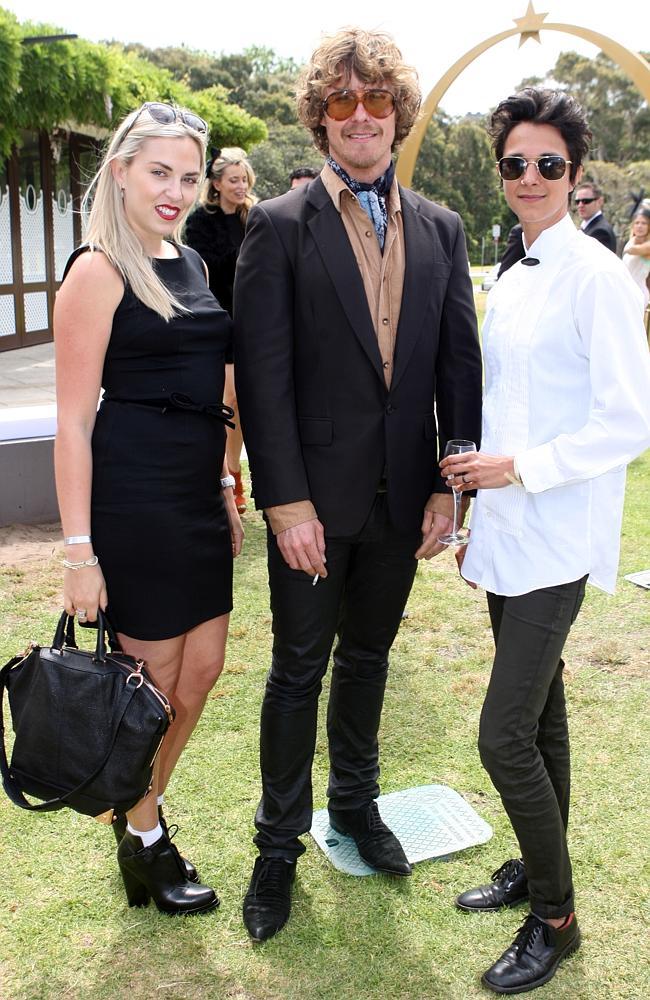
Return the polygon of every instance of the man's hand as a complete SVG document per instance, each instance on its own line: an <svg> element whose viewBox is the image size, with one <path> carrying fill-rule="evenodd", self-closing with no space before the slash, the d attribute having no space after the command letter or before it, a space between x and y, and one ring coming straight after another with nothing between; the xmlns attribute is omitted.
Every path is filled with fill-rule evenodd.
<svg viewBox="0 0 650 1000"><path fill-rule="evenodd" d="M453 529L453 520L446 517L444 515L425 510L421 528L422 534L422 543L415 554L415 559L430 559L448 547L438 541L439 536L451 533Z"/></svg>
<svg viewBox="0 0 650 1000"><path fill-rule="evenodd" d="M280 551L285 561L291 569L302 571L313 577L317 574L323 578L327 576L325 550L324 529L319 519L312 519L280 532L275 537Z"/></svg>

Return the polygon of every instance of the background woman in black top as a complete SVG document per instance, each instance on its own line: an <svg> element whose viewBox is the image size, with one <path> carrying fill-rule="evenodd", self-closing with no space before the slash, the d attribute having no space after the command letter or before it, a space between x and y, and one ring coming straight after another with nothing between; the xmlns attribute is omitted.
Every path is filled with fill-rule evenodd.
<svg viewBox="0 0 650 1000"><path fill-rule="evenodd" d="M244 151L236 147L219 150L208 163L206 171L207 176L199 199L200 204L187 220L185 232L185 241L200 254L208 267L210 288L222 306L232 317L232 301L236 262L243 239L248 212L257 199L252 193L255 175ZM226 370L226 386L224 402L235 411L235 428L228 430L226 456L230 472L235 478L235 500L238 511L244 513L246 506L241 480L240 459L243 442L236 399L233 364L228 364Z"/></svg>

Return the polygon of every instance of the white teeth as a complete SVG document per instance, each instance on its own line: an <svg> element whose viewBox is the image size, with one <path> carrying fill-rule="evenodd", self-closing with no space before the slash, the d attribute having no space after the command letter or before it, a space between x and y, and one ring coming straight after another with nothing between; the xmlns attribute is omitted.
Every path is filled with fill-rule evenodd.
<svg viewBox="0 0 650 1000"><path fill-rule="evenodd" d="M178 210L165 207L166 206L156 206L159 213L164 215L170 218L174 218L178 214Z"/></svg>

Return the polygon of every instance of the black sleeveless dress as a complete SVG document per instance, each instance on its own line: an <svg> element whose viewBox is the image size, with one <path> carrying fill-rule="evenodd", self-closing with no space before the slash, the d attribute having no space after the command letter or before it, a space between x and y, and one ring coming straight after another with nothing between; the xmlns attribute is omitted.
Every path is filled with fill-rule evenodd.
<svg viewBox="0 0 650 1000"><path fill-rule="evenodd" d="M128 286L115 314L102 377L103 396L92 438L93 471L91 513L92 542L107 583L109 617L116 630L141 640L161 640L179 635L201 623L232 610L232 554L230 530L220 483L225 447L225 417L222 406L225 362L231 358L232 322L208 288L201 259L192 249L180 246L178 259L154 259L155 272L190 313L178 315L168 323L138 300ZM70 264L84 247L71 256Z"/></svg>

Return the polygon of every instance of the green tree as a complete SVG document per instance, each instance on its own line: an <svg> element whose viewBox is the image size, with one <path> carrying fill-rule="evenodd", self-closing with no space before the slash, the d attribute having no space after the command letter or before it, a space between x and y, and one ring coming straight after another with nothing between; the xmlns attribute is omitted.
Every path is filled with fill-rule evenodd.
<svg viewBox="0 0 650 1000"><path fill-rule="evenodd" d="M81 39L23 45L23 37L57 34L59 29L50 25L25 23L19 25L14 16L0 8L0 116L2 123L0 138L0 155L7 156L13 147L20 144L23 129L38 129L49 132L69 122L111 128L130 110L147 100L165 100L188 106L204 117L210 126L212 143L219 145L236 144L247 148L266 137L266 127L262 121L229 101L224 87L212 86L194 91L170 72L121 47L91 43Z"/></svg>
<svg viewBox="0 0 650 1000"><path fill-rule="evenodd" d="M560 55L555 65L544 78L530 78L521 82L520 87L542 85L561 89L575 97L586 110L593 133L592 159L622 164L650 158L650 110L634 84L602 51L593 59L569 51ZM649 53L642 53L648 59Z"/></svg>
<svg viewBox="0 0 650 1000"><path fill-rule="evenodd" d="M273 197L286 192L289 186L289 173L298 166L312 166L320 170L323 164L323 159L312 144L310 135L300 124L284 125L276 123L269 125L269 139L257 145L250 153L250 159L256 174L255 194L262 199Z"/></svg>
<svg viewBox="0 0 650 1000"><path fill-rule="evenodd" d="M472 261L480 261L482 238L492 241L491 231L495 222L501 224L505 236L515 220L509 210L504 211L504 202L501 196L490 143L483 124L478 122L474 116L452 121L441 110L432 120L424 137L414 174L413 187L427 197L460 213L465 229L469 254Z"/></svg>

